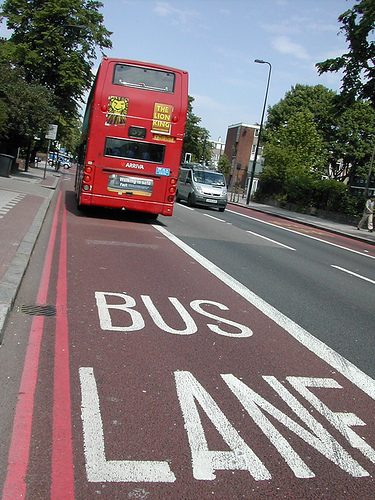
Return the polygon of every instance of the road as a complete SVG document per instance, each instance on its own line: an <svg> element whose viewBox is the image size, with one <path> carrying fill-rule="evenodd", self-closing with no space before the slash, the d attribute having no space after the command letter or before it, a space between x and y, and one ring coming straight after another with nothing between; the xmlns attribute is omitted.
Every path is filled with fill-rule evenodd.
<svg viewBox="0 0 375 500"><path fill-rule="evenodd" d="M223 213L177 205L173 218L161 217L155 224L141 217L101 210L82 214L76 211L71 174L65 173L60 194L53 202L11 316L0 355L0 380L7 403L0 412L2 433L1 456L9 455L9 466L0 466L3 499L129 499L196 499L291 498L295 499L374 498L375 449L373 341L374 247L232 205Z"/></svg>
<svg viewBox="0 0 375 500"><path fill-rule="evenodd" d="M196 250L280 311L358 366L374 379L375 377L373 334L374 330L374 318L375 250L373 246L324 231L266 214L251 212L245 208L232 205L224 214L202 209L191 209L185 205L176 206L174 218L170 220L164 219L169 231Z"/></svg>

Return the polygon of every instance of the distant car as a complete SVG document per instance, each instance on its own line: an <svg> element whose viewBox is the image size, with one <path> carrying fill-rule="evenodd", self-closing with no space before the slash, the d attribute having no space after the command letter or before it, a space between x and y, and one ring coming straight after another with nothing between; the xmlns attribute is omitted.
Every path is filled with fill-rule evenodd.
<svg viewBox="0 0 375 500"><path fill-rule="evenodd" d="M71 168L71 163L69 161L65 160L63 160L60 165L62 167L65 169L67 169Z"/></svg>

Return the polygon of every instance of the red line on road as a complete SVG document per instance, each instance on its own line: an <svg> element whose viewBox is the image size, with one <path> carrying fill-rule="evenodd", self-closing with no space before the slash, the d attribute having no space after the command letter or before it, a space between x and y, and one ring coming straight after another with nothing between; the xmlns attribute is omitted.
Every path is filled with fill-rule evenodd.
<svg viewBox="0 0 375 500"><path fill-rule="evenodd" d="M51 499L62 500L74 499L74 479L73 462L71 416L70 385L69 360L68 324L67 313L67 223L66 208L64 202L61 229L61 235L56 303L57 312L55 338L54 383L53 416L52 470L51 475Z"/></svg>
<svg viewBox="0 0 375 500"><path fill-rule="evenodd" d="M16 408L9 454L7 474L3 490L2 500L26 499L26 476L29 460L34 399L38 370L40 351L44 322L43 316L34 316L32 323L29 338ZM57 208L55 211L41 279L37 296L37 305L46 305L52 261L56 238L58 217ZM57 207L61 198L60 192Z"/></svg>

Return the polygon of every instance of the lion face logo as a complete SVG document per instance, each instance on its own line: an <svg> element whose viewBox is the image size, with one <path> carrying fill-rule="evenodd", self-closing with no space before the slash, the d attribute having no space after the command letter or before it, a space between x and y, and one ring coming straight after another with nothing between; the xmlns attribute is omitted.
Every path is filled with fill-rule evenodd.
<svg viewBox="0 0 375 500"><path fill-rule="evenodd" d="M121 97L113 96L109 96L109 100L108 109L106 120L108 124L115 125L125 125L127 115L128 111L129 99Z"/></svg>

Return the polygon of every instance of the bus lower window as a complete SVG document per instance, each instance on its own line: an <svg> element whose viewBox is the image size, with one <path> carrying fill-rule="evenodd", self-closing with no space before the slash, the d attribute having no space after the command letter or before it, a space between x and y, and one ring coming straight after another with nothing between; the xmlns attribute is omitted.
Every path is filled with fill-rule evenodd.
<svg viewBox="0 0 375 500"><path fill-rule="evenodd" d="M148 161L155 163L163 164L165 151L165 145L134 141L123 139L107 137L105 144L105 156Z"/></svg>

